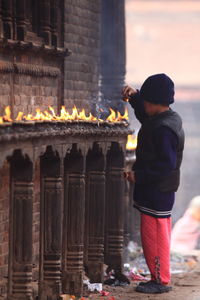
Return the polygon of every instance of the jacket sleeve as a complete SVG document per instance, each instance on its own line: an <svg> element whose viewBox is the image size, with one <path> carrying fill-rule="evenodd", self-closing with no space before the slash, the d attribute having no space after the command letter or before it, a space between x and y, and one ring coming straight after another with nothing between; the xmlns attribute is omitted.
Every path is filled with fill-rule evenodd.
<svg viewBox="0 0 200 300"><path fill-rule="evenodd" d="M175 169L177 160L177 156L178 138L174 132L168 127L162 126L156 130L153 141L156 149L158 159L151 164L151 166L145 167L143 169L135 170L136 184L153 184L154 182L158 182L164 177L170 173L171 171Z"/></svg>
<svg viewBox="0 0 200 300"><path fill-rule="evenodd" d="M147 117L148 117L146 113L145 114L144 106L143 102L140 97L140 93L138 89L137 92L137 93L130 97L130 98L129 102L132 107L134 110L135 115L137 119L138 119L140 123L143 123Z"/></svg>

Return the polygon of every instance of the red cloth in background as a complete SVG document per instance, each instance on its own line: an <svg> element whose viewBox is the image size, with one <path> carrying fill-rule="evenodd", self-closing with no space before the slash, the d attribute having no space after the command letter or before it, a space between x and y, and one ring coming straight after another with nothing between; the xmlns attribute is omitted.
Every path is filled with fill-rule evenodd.
<svg viewBox="0 0 200 300"><path fill-rule="evenodd" d="M141 237L143 250L147 265L150 271L151 275L151 279L164 284L168 284L170 281L170 249L171 227L171 217L167 218L156 218L145 214L141 214Z"/></svg>

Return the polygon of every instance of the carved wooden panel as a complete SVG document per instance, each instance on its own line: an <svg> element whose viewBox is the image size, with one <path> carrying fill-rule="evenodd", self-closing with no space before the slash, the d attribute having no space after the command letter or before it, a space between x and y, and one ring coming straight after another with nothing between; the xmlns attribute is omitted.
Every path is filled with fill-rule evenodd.
<svg viewBox="0 0 200 300"><path fill-rule="evenodd" d="M124 168L124 157L122 149L118 143L113 142L107 154L107 160L106 183L106 215L105 238L105 261L109 267L122 272L122 256L124 237L124 178L123 174Z"/></svg>
<svg viewBox="0 0 200 300"><path fill-rule="evenodd" d="M63 233L63 293L74 294L79 297L82 293L83 265L84 220L85 210L85 186L84 163L84 158L82 154L82 151L77 148L77 144L73 144L72 148L65 158L64 163L64 183L65 187L64 198Z"/></svg>
<svg viewBox="0 0 200 300"><path fill-rule="evenodd" d="M12 39L13 37L13 26L12 19L13 5L13 1L11 0L2 0L2 6L3 24L3 31L4 37L8 39Z"/></svg>
<svg viewBox="0 0 200 300"><path fill-rule="evenodd" d="M105 205L105 171L90 171L87 175L87 194L86 202L87 200L86 221L87 227L86 231L87 235L86 239L87 243L86 245L87 255L86 264L88 277L90 278L90 282L103 282L103 273L104 251L104 227Z"/></svg>
<svg viewBox="0 0 200 300"><path fill-rule="evenodd" d="M122 261L123 239L123 212L124 214L123 207L123 192L124 186L123 169L119 168L112 168L107 172L106 183L106 207L107 205L106 214L107 215L106 222L106 263L110 266L115 269L121 270L122 266Z"/></svg>

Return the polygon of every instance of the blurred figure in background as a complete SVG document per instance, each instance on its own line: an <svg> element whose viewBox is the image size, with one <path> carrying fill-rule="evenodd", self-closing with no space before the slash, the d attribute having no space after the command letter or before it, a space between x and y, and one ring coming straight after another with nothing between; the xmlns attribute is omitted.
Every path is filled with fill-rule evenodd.
<svg viewBox="0 0 200 300"><path fill-rule="evenodd" d="M172 231L171 242L171 250L176 252L183 253L189 253L189 252L198 248L198 244L200 237L200 195L194 197L191 201L188 208L182 217L178 220L174 226Z"/></svg>

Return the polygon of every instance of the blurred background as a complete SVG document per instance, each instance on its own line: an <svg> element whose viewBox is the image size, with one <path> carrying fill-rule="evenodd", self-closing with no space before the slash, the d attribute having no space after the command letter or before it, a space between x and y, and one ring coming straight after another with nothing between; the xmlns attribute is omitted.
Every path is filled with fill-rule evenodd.
<svg viewBox="0 0 200 300"><path fill-rule="evenodd" d="M126 84L139 88L146 78L151 75L157 73L165 73L171 77L175 84L176 90L176 102L171 107L181 115L186 136L184 156L182 165L181 182L180 188L176 194L176 202L174 208L172 217L174 223L183 215L191 199L195 196L200 194L200 1L164 0L156 1L146 0L126 0L126 29L127 67ZM130 108L129 110L131 122L131 126L137 132L140 126Z"/></svg>

